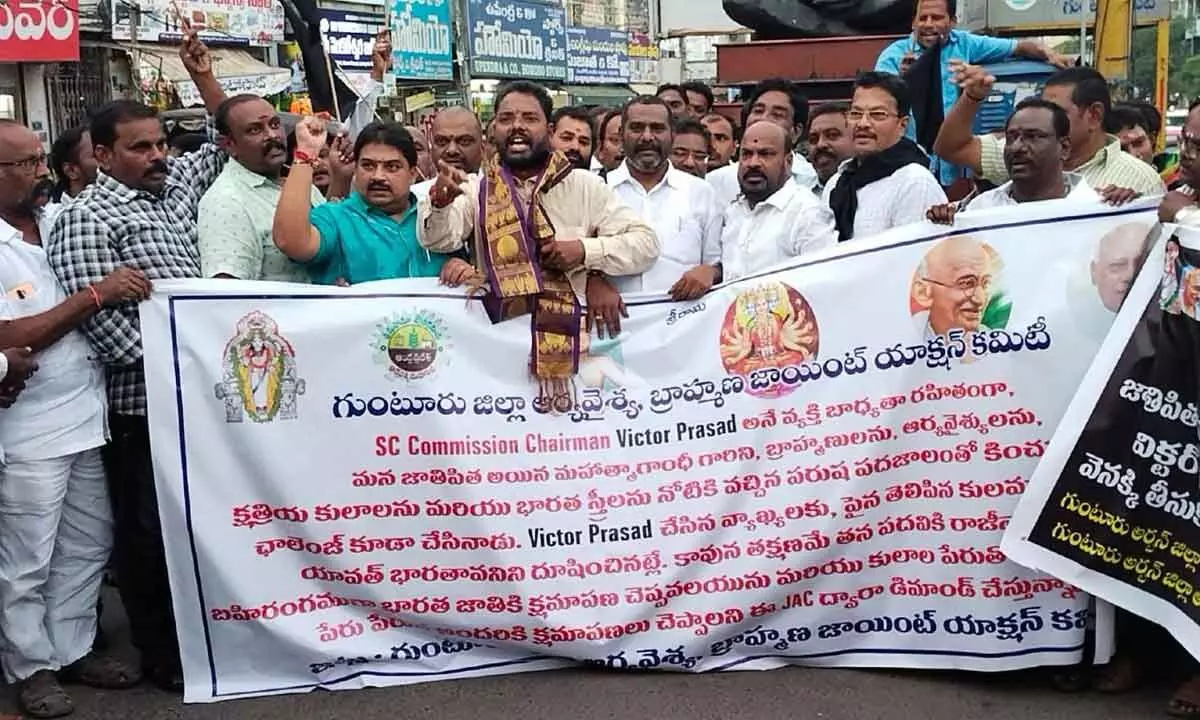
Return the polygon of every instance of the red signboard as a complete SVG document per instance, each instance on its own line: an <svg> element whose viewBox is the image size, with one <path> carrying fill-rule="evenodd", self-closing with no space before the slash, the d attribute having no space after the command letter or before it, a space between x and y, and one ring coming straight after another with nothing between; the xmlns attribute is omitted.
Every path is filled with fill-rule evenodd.
<svg viewBox="0 0 1200 720"><path fill-rule="evenodd" d="M80 56L79 45L79 31L78 0L0 0L0 62L37 62L78 61Z"/></svg>

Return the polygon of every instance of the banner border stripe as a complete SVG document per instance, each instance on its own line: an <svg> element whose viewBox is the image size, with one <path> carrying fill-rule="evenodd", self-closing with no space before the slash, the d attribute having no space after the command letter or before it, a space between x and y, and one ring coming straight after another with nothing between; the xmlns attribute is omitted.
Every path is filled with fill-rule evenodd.
<svg viewBox="0 0 1200 720"><path fill-rule="evenodd" d="M966 233L1063 223L1145 213L1154 207L1133 206L1115 207L1106 212L1095 212L1027 220L1003 222L976 226L951 227L907 241L882 243L825 256L824 250L815 257L798 257L788 264L782 264L760 272L714 286L698 300L719 290L802 267L822 265L834 261L939 240ZM460 293L398 292L350 294L290 294L286 293L264 294L260 292L251 294L189 295L171 296L171 302L180 300L320 299L369 298L396 298L460 299L477 303L482 302L482 297L466 296ZM626 306L644 306L679 303L664 295L660 297L626 301ZM834 247L840 249L847 247L843 244Z"/></svg>
<svg viewBox="0 0 1200 720"><path fill-rule="evenodd" d="M182 387L181 366L178 349L178 337L175 308L175 298L171 296L168 307L172 360L175 382L176 403L180 452L180 464L186 528L196 584L198 604L201 610L206 650L208 655L212 696L217 696L217 677L206 603L203 590L193 523L190 492L188 460L184 427L183 392Z"/></svg>

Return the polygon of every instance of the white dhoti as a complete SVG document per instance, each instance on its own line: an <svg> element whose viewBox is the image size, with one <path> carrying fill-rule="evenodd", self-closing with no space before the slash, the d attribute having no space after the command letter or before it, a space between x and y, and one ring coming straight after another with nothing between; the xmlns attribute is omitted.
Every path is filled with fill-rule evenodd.
<svg viewBox="0 0 1200 720"><path fill-rule="evenodd" d="M97 626L96 608L103 572L112 547L112 514L99 447L66 456L40 460L12 460L0 470L0 637L0 656L6 681L13 683L43 669L59 670L90 653Z"/></svg>

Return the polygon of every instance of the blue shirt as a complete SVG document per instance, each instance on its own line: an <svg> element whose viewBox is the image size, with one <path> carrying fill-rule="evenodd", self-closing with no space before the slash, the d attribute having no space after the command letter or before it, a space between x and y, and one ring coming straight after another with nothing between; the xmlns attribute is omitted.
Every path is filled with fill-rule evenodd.
<svg viewBox="0 0 1200 720"><path fill-rule="evenodd" d="M387 279L437 276L447 256L427 252L417 242L417 201L410 192L408 210L397 219L366 203L359 193L353 192L347 199L314 207L310 212L310 222L320 236L318 252L306 264L313 283L331 285L340 278L351 284Z"/></svg>
<svg viewBox="0 0 1200 720"><path fill-rule="evenodd" d="M956 60L971 64L985 64L1003 61L1011 57L1016 50L1017 40L983 36L952 28L946 45L942 48L941 59L943 112L948 113L958 97L958 89L949 66L951 61ZM885 48L877 59L875 70L900 75L901 61L906 54L911 53L917 58L923 50L915 39L915 34L894 42ZM942 184L948 185L962 175L961 169L931 155L931 168ZM915 123L911 117L905 134L915 141Z"/></svg>

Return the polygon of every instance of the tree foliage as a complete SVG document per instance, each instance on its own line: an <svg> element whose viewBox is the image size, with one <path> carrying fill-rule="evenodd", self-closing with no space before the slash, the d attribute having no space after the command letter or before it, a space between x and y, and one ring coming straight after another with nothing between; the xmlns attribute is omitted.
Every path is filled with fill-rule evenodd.
<svg viewBox="0 0 1200 720"><path fill-rule="evenodd" d="M1200 64L1197 57L1190 56L1191 41L1186 36L1187 18L1177 17L1170 22L1170 33L1168 71L1168 94L1173 103L1187 104L1200 93ZM1154 93L1156 65L1156 27L1145 27L1134 30L1132 57L1132 83L1134 90L1139 97L1152 98Z"/></svg>
<svg viewBox="0 0 1200 720"><path fill-rule="evenodd" d="M1170 33L1168 71L1168 92L1171 104L1187 106L1194 99L1200 96L1200 55L1191 56L1192 41L1186 37L1187 18L1177 17L1170 22ZM1132 71L1130 87L1126 88L1128 96L1150 100L1154 96L1157 46L1156 26L1137 28L1134 33L1132 52ZM1059 46L1060 51L1067 54L1078 53L1078 38L1071 38Z"/></svg>

